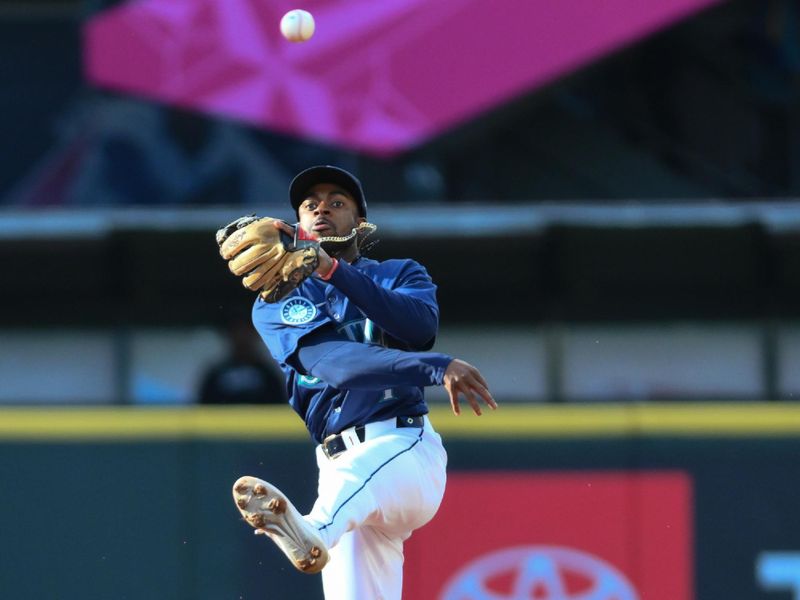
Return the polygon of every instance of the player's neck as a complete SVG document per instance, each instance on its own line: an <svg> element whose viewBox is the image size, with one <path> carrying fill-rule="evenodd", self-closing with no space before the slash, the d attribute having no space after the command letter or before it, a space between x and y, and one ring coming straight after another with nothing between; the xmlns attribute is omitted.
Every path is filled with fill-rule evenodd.
<svg viewBox="0 0 800 600"><path fill-rule="evenodd" d="M335 257L339 260L343 260L348 263L354 262L359 256L359 251L356 243L349 246Z"/></svg>

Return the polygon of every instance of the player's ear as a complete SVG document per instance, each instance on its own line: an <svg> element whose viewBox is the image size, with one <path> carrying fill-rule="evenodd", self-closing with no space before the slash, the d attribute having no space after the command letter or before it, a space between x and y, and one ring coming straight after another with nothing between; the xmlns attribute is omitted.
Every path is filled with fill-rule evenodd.
<svg viewBox="0 0 800 600"><path fill-rule="evenodd" d="M366 218L364 217L358 217L357 222L357 224L360 224L366 222Z"/></svg>

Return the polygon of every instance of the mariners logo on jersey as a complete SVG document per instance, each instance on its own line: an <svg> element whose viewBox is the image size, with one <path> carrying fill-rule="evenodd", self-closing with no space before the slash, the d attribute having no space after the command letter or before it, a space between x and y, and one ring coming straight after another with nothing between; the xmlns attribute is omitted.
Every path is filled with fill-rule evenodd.
<svg viewBox="0 0 800 600"><path fill-rule="evenodd" d="M313 303L304 297L294 296L284 301L280 308L281 319L285 324L292 325L298 325L307 323L313 320L317 313L317 308Z"/></svg>

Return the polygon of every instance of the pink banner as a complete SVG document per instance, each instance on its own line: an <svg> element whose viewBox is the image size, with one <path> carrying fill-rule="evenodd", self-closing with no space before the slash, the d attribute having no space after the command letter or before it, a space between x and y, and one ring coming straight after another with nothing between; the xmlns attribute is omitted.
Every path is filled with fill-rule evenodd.
<svg viewBox="0 0 800 600"><path fill-rule="evenodd" d="M309 42L293 44L280 37L280 16L296 6L284 0L138 0L101 13L86 24L84 61L87 78L94 84L250 122L267 128L365 152L387 155L403 151L429 138L550 81L720 0L557 0L306 0L302 7L314 14L317 32Z"/></svg>

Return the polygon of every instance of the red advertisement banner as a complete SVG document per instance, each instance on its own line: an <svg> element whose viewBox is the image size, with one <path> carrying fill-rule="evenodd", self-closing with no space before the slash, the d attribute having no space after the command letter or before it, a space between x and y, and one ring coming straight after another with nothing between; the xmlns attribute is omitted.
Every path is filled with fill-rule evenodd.
<svg viewBox="0 0 800 600"><path fill-rule="evenodd" d="M603 471L525 472L451 473L443 503L435 519L413 535L406 545L404 600L694 600L693 583L692 487L690 477L681 471Z"/></svg>

